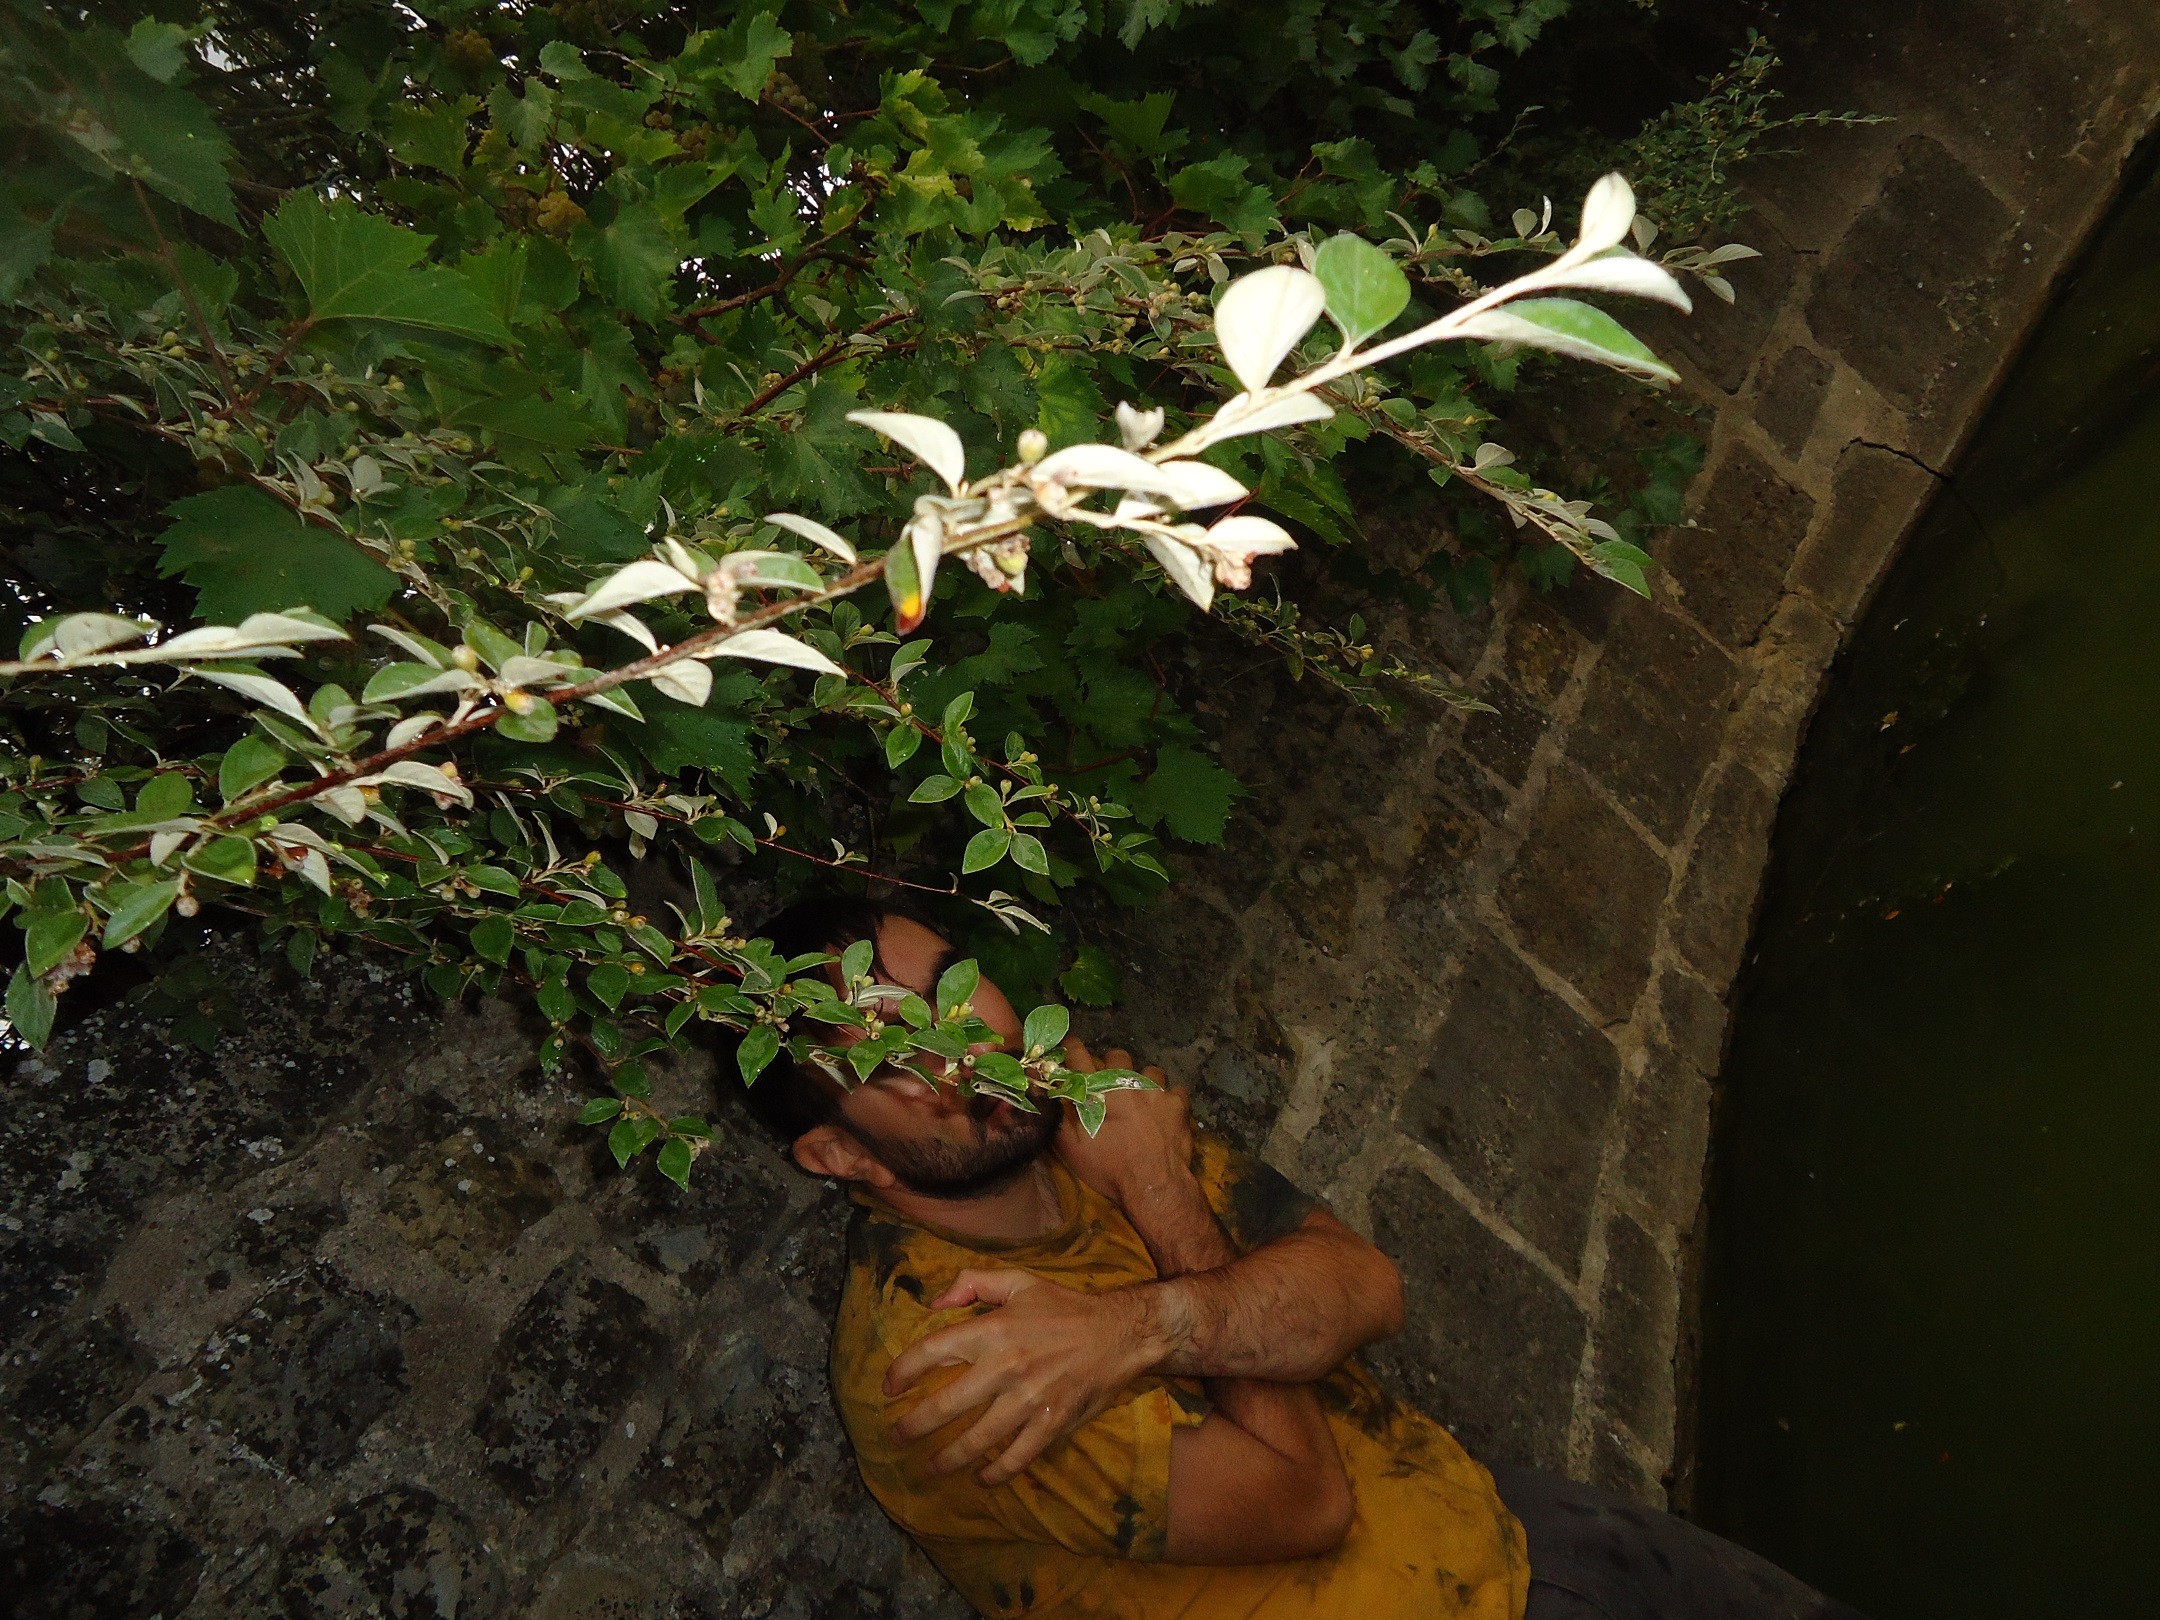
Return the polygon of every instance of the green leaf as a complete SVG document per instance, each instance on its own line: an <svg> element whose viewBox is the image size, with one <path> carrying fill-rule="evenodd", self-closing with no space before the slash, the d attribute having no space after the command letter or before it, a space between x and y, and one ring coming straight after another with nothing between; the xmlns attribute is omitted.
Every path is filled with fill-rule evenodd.
<svg viewBox="0 0 2160 1620"><path fill-rule="evenodd" d="M566 983L560 979L550 979L541 983L535 990L535 1000L543 1014L554 1024L569 1022L576 1010L575 1000Z"/></svg>
<svg viewBox="0 0 2160 1620"><path fill-rule="evenodd" d="M607 227L580 226L571 238L574 250L589 268L604 297L644 321L658 320L670 302L668 293L686 255L686 248L651 205L639 203L622 208Z"/></svg>
<svg viewBox="0 0 2160 1620"><path fill-rule="evenodd" d="M758 11L741 15L725 30L710 30L690 35L678 60L677 69L688 79L720 82L748 101L756 102L779 61L792 53L792 35L778 26L774 11Z"/></svg>
<svg viewBox="0 0 2160 1620"><path fill-rule="evenodd" d="M629 1161L662 1134L664 1128L659 1122L648 1117L641 1116L620 1120L610 1132L607 1144L619 1167L626 1168Z"/></svg>
<svg viewBox="0 0 2160 1620"><path fill-rule="evenodd" d="M67 908L29 912L24 920L26 965L33 975L42 976L68 957L87 931L89 919L79 908Z"/></svg>
<svg viewBox="0 0 2160 1620"><path fill-rule="evenodd" d="M166 821L184 815L194 806L193 786L188 779L176 772L166 772L153 777L143 784L137 795L136 814Z"/></svg>
<svg viewBox="0 0 2160 1620"><path fill-rule="evenodd" d="M484 891L515 898L523 892L516 875L502 867L490 864L477 864L464 869L462 876L468 883Z"/></svg>
<svg viewBox="0 0 2160 1620"><path fill-rule="evenodd" d="M941 974L935 989L937 1014L941 1020L951 1015L956 1008L971 1001L980 982L979 965L973 959L964 959L951 965Z"/></svg>
<svg viewBox="0 0 2160 1620"><path fill-rule="evenodd" d="M152 36L141 36L141 56L126 62L109 48L120 43L111 32L97 28L80 45L77 60L88 59L70 87L80 105L80 115L55 124L101 168L132 176L170 200L228 226L237 226L226 169L233 150L203 101L182 87L164 84L140 63L146 56L152 68L165 66L167 58ZM135 40L129 39L127 55L136 57Z"/></svg>
<svg viewBox="0 0 2160 1620"><path fill-rule="evenodd" d="M174 879L128 887L121 895L108 916L102 939L103 948L115 948L138 936L160 919L172 905L181 890L179 881Z"/></svg>
<svg viewBox="0 0 2160 1620"><path fill-rule="evenodd" d="M506 964L515 941L515 928L507 917L493 916L483 920L472 929L470 936L475 952L484 959L499 966Z"/></svg>
<svg viewBox="0 0 2160 1620"><path fill-rule="evenodd" d="M1327 238L1315 255L1313 270L1326 294L1326 311L1342 332L1346 344L1357 344L1385 328L1403 312L1412 292L1406 275L1386 253L1353 234L1343 233Z"/></svg>
<svg viewBox="0 0 2160 1620"><path fill-rule="evenodd" d="M1522 299L1480 315L1470 335L1492 341L1521 344L1606 365L1663 383L1676 382L1679 374L1605 312L1575 299Z"/></svg>
<svg viewBox="0 0 2160 1620"><path fill-rule="evenodd" d="M852 942L842 954L841 964L843 982L852 984L870 974L875 957L876 947L874 940L865 939Z"/></svg>
<svg viewBox="0 0 2160 1620"><path fill-rule="evenodd" d="M592 969L587 978L587 989L611 1011L619 1005L630 987L631 975L620 962L608 961Z"/></svg>
<svg viewBox="0 0 2160 1620"><path fill-rule="evenodd" d="M57 1009L56 997L44 981L25 966L18 966L11 976L5 997L5 1013L15 1033L35 1049L42 1050L49 1040Z"/></svg>
<svg viewBox="0 0 2160 1620"><path fill-rule="evenodd" d="M1073 965L1059 976L1058 985L1074 1000L1088 1006L1110 1006L1122 999L1122 986L1115 963L1100 949L1092 945L1084 945L1079 948Z"/></svg>
<svg viewBox="0 0 2160 1620"><path fill-rule="evenodd" d="M634 1061L625 1061L617 1064L609 1077L611 1085L621 1094L628 1097L649 1098L652 1090L649 1076L641 1063ZM619 1031L614 1038L618 1048L621 1038ZM596 1024L594 1034L598 1034L600 1026Z"/></svg>
<svg viewBox="0 0 2160 1620"><path fill-rule="evenodd" d="M419 267L433 239L364 212L344 197L327 204L310 192L292 194L263 224L263 232L303 285L312 320L374 320L506 345L514 343L511 332L461 276L444 267Z"/></svg>
<svg viewBox="0 0 2160 1620"><path fill-rule="evenodd" d="M1613 540L1598 543L1590 549L1590 560L1595 571L1646 599L1651 595L1646 571L1654 564L1649 553L1626 541Z"/></svg>
<svg viewBox="0 0 2160 1620"><path fill-rule="evenodd" d="M218 776L218 787L223 802L229 804L276 776L286 763L285 753L263 738L251 734L240 739L227 750L221 761Z"/></svg>
<svg viewBox="0 0 2160 1620"><path fill-rule="evenodd" d="M185 857L183 864L187 869L203 876L243 887L253 881L256 868L255 847L248 838L237 836L219 837Z"/></svg>
<svg viewBox="0 0 2160 1620"><path fill-rule="evenodd" d="M968 811L978 823L988 827L1004 827L1007 820L1003 801L997 791L986 783L976 782L964 790L964 802Z"/></svg>
<svg viewBox="0 0 2160 1620"><path fill-rule="evenodd" d="M583 1107L578 1116L578 1123L582 1125L594 1125L617 1118L622 1112L625 1103L619 1098L613 1097L591 1098Z"/></svg>
<svg viewBox="0 0 2160 1620"><path fill-rule="evenodd" d="M252 486L235 484L176 501L166 509L175 522L159 536L161 575L182 575L198 593L197 614L205 622L235 624L250 613L305 606L337 622L384 605L399 586L398 576L334 532L305 522L288 508Z"/></svg>
<svg viewBox="0 0 2160 1620"><path fill-rule="evenodd" d="M737 1066L745 1085L753 1083L778 1053L781 1039L776 1028L767 1024L759 1024L744 1035L737 1049Z"/></svg>
<svg viewBox="0 0 2160 1620"><path fill-rule="evenodd" d="M145 74L162 84L169 84L185 63L189 32L177 24L144 18L136 22L127 37L126 49L129 60Z"/></svg>
<svg viewBox="0 0 2160 1620"><path fill-rule="evenodd" d="M961 791L961 784L953 777L941 774L933 774L922 781L910 795L909 803L942 803Z"/></svg>
<svg viewBox="0 0 2160 1620"><path fill-rule="evenodd" d="M1103 1098L1095 1095L1081 1099L1073 1105L1079 1122L1086 1133L1091 1137L1099 1132L1106 1118L1106 1104Z"/></svg>
<svg viewBox="0 0 2160 1620"><path fill-rule="evenodd" d="M1158 751L1155 772L1128 797L1133 809L1148 821L1161 820L1175 836L1199 843L1220 844L1232 803L1243 791L1234 776L1205 756L1187 748L1172 746Z"/></svg>
<svg viewBox="0 0 2160 1620"><path fill-rule="evenodd" d="M1049 874L1049 861L1046 849L1039 838L1031 834L1015 832L1010 855L1014 863L1024 870L1044 876Z"/></svg>
<svg viewBox="0 0 2160 1620"><path fill-rule="evenodd" d="M1023 1032L1023 1046L1030 1051L1048 1051L1059 1048L1070 1028L1070 1013L1065 1007L1052 1003L1045 1003L1028 1013Z"/></svg>
<svg viewBox="0 0 2160 1620"><path fill-rule="evenodd" d="M896 769L913 757L918 750L924 734L913 725L903 722L894 726L885 736L884 751L888 767Z"/></svg>
<svg viewBox="0 0 2160 1620"><path fill-rule="evenodd" d="M679 1186L686 1188L694 1155L690 1144L680 1138L671 1138L662 1145L657 1156L657 1166L660 1172Z"/></svg>
<svg viewBox="0 0 2160 1620"><path fill-rule="evenodd" d="M1011 832L1003 827L982 829L971 838L964 852L961 869L963 874L971 874L995 865L1004 858L1012 838Z"/></svg>
<svg viewBox="0 0 2160 1620"><path fill-rule="evenodd" d="M558 728L558 714L553 704L544 698L532 696L529 707L524 713L508 712L497 724L496 730L502 735L517 741L539 744L552 741Z"/></svg>

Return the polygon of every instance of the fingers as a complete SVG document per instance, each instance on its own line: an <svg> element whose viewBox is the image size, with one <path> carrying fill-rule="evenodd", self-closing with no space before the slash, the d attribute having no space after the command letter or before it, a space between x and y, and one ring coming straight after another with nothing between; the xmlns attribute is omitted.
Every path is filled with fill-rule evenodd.
<svg viewBox="0 0 2160 1620"><path fill-rule="evenodd" d="M1133 1061L1130 1052L1122 1048L1114 1047L1105 1052L1102 1066L1107 1068L1122 1069L1132 1069Z"/></svg>
<svg viewBox="0 0 2160 1620"><path fill-rule="evenodd" d="M1022 1398L1006 1395L993 1402L989 1409L956 1440L935 1454L929 1464L931 1474L941 1476L955 1472L1017 1433L1034 1414L1031 1405Z"/></svg>
<svg viewBox="0 0 2160 1620"><path fill-rule="evenodd" d="M975 1303L1005 1305L1017 1294L1041 1280L1030 1273L1008 1268L981 1270L970 1268L960 1272L953 1283L928 1306L933 1310L952 1309Z"/></svg>
<svg viewBox="0 0 2160 1620"><path fill-rule="evenodd" d="M927 1334L903 1351L889 1367L883 1384L887 1397L898 1396L934 1368L976 1362L979 1358L981 1317L976 1317Z"/></svg>
<svg viewBox="0 0 2160 1620"><path fill-rule="evenodd" d="M935 1433L967 1414L996 1400L1011 1398L1009 1391L1001 1390L995 1373L977 1366L927 1396L892 1427L895 1438L904 1443L912 1443Z"/></svg>
<svg viewBox="0 0 2160 1620"><path fill-rule="evenodd" d="M978 1478L987 1487L1000 1485L1018 1476L1063 1432L1065 1426L1050 1406L1042 1406L1028 1420L1017 1435L996 1460L980 1471Z"/></svg>
<svg viewBox="0 0 2160 1620"><path fill-rule="evenodd" d="M1077 1035L1068 1037L1062 1045L1067 1066L1083 1073L1091 1073L1104 1065L1096 1059Z"/></svg>

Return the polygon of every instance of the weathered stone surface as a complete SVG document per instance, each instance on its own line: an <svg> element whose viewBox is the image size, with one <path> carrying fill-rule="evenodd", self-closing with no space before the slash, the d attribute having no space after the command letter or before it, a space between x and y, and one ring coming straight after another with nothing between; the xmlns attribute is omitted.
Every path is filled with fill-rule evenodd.
<svg viewBox="0 0 2160 1620"><path fill-rule="evenodd" d="M1594 1366L1595 1393L1603 1409L1617 1417L1637 1435L1669 1435L1673 1426L1673 1358L1677 1289L1672 1270L1654 1239L1633 1220L1623 1214L1607 1227L1607 1255Z"/></svg>
<svg viewBox="0 0 2160 1620"><path fill-rule="evenodd" d="M1703 1074L1716 1074L1721 1067L1725 1035L1729 1019L1727 1006L1701 982L1676 966L1667 968L1658 978L1657 997L1660 1022L1668 1047Z"/></svg>
<svg viewBox="0 0 2160 1620"><path fill-rule="evenodd" d="M188 1607L201 1579L204 1551L178 1527L148 1511L104 1498L70 1504L22 1503L0 1508L0 1589L15 1620L86 1620L107 1616L175 1616Z"/></svg>
<svg viewBox="0 0 2160 1620"><path fill-rule="evenodd" d="M407 1129L425 1137L407 1156L381 1214L387 1225L455 1278L470 1279L556 1204L557 1181L550 1170L515 1151L496 1122L483 1116L453 1123L452 1111L441 1099L431 1096L415 1100Z"/></svg>
<svg viewBox="0 0 2160 1620"><path fill-rule="evenodd" d="M1736 291L1736 302L1717 320L1688 319L1666 309L1631 316L1631 322L1659 352L1680 356L1711 386L1728 395L1737 391L1745 380L1792 285L1798 262L1792 247L1766 218L1749 218L1739 236L1762 256L1729 264L1722 269Z"/></svg>
<svg viewBox="0 0 2160 1620"><path fill-rule="evenodd" d="M114 1306L101 1313L73 1318L39 1343L16 1346L0 1365L0 1442L19 1477L36 1477L117 1405L150 1369L150 1359L131 1331L124 1311Z"/></svg>
<svg viewBox="0 0 2160 1620"><path fill-rule="evenodd" d="M1854 443L1839 458L1830 510L1796 563L1795 584L1815 597L1842 622L1850 625L1865 604L1899 543L1939 481L1932 472L1908 456L1878 444Z"/></svg>
<svg viewBox="0 0 2160 1620"><path fill-rule="evenodd" d="M1526 1465L1559 1466L1565 1459L1574 1379L1587 1328L1581 1312L1562 1290L1488 1232L1445 1191L1412 1168L1390 1171L1373 1191L1371 1204L1374 1239L1403 1266L1410 1322L1404 1335L1372 1352L1372 1363L1396 1388L1442 1419L1475 1454Z"/></svg>
<svg viewBox="0 0 2160 1620"><path fill-rule="evenodd" d="M1738 684L1733 661L1711 641L1673 616L1640 603L1623 610L1570 743L1570 753L1660 839L1669 843L1680 834L1695 792L1716 753Z"/></svg>
<svg viewBox="0 0 2160 1620"><path fill-rule="evenodd" d="M1755 419L1790 458L1798 458L1811 435L1834 371L1832 365L1804 346L1796 346L1784 353L1767 374L1752 408Z"/></svg>
<svg viewBox="0 0 2160 1620"><path fill-rule="evenodd" d="M1468 964L1453 989L1454 1011L1431 1042L1423 1071L1412 1081L1400 1114L1402 1125L1445 1157L1475 1194L1498 1210L1566 1272L1575 1272L1587 1236L1608 1119L1619 1085L1619 1057L1608 1039L1548 990L1506 949L1488 938Z"/></svg>
<svg viewBox="0 0 2160 1620"><path fill-rule="evenodd" d="M1708 815L1691 851L1676 902L1675 940L1686 959L1711 983L1728 983L1737 971L1751 927L1776 806L1776 795L1751 771L1737 765L1722 773L1709 791Z"/></svg>
<svg viewBox="0 0 2160 1620"><path fill-rule="evenodd" d="M1547 716L1511 685L1493 680L1478 690L1480 700L1491 706L1491 712L1472 714L1464 728L1463 743L1469 754L1509 784L1520 785L1527 775L1533 750L1547 728Z"/></svg>
<svg viewBox="0 0 2160 1620"><path fill-rule="evenodd" d="M284 1613L293 1620L489 1620L505 1611L505 1586L499 1563L467 1516L426 1489L403 1486L338 1506L286 1548L278 1594Z"/></svg>
<svg viewBox="0 0 2160 1620"><path fill-rule="evenodd" d="M593 1274L580 1260L561 1265L510 1321L498 1348L495 1366L472 1430L484 1445L488 1474L505 1493L530 1506L558 1497L596 1446L653 1358L655 1330L646 1304L615 1282Z"/></svg>
<svg viewBox="0 0 2160 1620"><path fill-rule="evenodd" d="M1622 1150L1616 1196L1641 1220L1656 1230L1671 1230L1684 1239L1695 1229L1704 1198L1703 1175L1712 1118L1712 1093L1709 1083L1695 1069L1674 1060L1654 1064L1624 1099L1621 1112Z"/></svg>
<svg viewBox="0 0 2160 1620"><path fill-rule="evenodd" d="M1697 506L1697 527L1673 529L1662 547L1665 563L1680 589L1685 610L1726 647L1740 647L1753 642L1780 599L1791 564L1814 518L1813 498L1794 488L1746 444L1731 445Z"/></svg>
<svg viewBox="0 0 2160 1620"><path fill-rule="evenodd" d="M1994 273L2008 246L2013 218L2001 200L1936 139L1917 133L1899 144L1896 166L1877 198L1860 214L1818 277L1807 311L1811 330L1901 410L1925 416L1947 387L1965 391L1963 382L1946 380L1945 374L1994 318L1991 301Z"/></svg>
<svg viewBox="0 0 2160 1620"><path fill-rule="evenodd" d="M1574 985L1610 1020L1624 1017L1648 980L1659 912L1669 879L1664 859L1581 778L1570 772L1556 772L1523 849L1501 892L1501 907L1525 946Z"/></svg>

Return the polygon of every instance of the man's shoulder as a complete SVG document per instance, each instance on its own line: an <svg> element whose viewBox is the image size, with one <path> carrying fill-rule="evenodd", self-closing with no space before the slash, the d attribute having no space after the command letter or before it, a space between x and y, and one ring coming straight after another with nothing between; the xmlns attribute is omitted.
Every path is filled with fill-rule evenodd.
<svg viewBox="0 0 2160 1620"><path fill-rule="evenodd" d="M1263 1160L1204 1130L1195 1130L1192 1168L1196 1179L1231 1241L1243 1254L1296 1230L1323 1204L1294 1185L1286 1176Z"/></svg>

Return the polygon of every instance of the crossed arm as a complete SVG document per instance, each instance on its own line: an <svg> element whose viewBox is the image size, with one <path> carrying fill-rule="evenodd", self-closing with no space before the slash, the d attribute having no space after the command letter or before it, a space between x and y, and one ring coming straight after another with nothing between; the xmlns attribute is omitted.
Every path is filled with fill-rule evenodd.
<svg viewBox="0 0 2160 1620"><path fill-rule="evenodd" d="M979 1476L989 1486L1012 1479L1050 1444L1100 1413L1136 1379L1151 1373L1204 1377L1216 1409L1203 1424L1177 1432L1172 1443L1167 1557L1173 1562L1257 1562L1308 1556L1331 1549L1348 1529L1353 1505L1331 1434L1310 1385L1366 1343L1400 1330L1402 1287L1392 1263L1334 1218L1317 1210L1297 1229L1239 1257L1192 1175L1190 1126L1181 1093L1120 1094L1102 1131L1092 1140L1068 1123L1058 1148L1076 1173L1119 1203L1155 1258L1160 1281L1090 1295L1013 1270L967 1270L933 1305L940 1309L985 1302L998 1308L926 1336L896 1359L885 1380L888 1395L901 1393L934 1367L967 1364L968 1370L920 1403L895 1429L901 1440L918 1439L980 1409L975 1421L931 1460L934 1472L951 1472L990 1455Z"/></svg>

